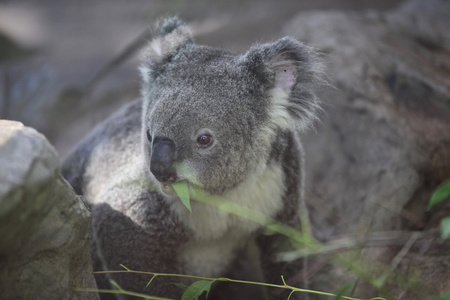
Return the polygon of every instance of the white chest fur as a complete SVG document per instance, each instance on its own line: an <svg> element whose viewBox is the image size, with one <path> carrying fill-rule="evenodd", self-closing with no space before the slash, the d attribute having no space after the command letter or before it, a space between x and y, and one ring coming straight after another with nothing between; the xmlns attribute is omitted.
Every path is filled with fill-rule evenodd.
<svg viewBox="0 0 450 300"><path fill-rule="evenodd" d="M214 206L191 200L192 213L188 211L179 201L172 202L172 207L184 224L194 231L194 237L183 248L181 258L186 273L193 274L200 274L204 276L218 276L223 267L227 265L232 258L234 249L247 241L251 234L266 224L259 224L234 214L228 213ZM251 176L237 187L223 196L223 199L264 215L273 218L282 205L282 198L286 189L284 185L284 174L281 166L274 163L268 166L262 173Z"/></svg>

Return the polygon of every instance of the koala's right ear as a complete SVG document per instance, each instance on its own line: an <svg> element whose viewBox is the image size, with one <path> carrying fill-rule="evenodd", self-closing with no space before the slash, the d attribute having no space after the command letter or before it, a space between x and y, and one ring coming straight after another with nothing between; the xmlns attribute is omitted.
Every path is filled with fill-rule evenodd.
<svg viewBox="0 0 450 300"><path fill-rule="evenodd" d="M154 39L141 51L141 64L139 68L144 82L148 82L154 70L154 66L167 57L177 52L180 47L193 41L192 33L189 27L177 17L170 17L159 21L156 25Z"/></svg>
<svg viewBox="0 0 450 300"><path fill-rule="evenodd" d="M316 94L316 85L321 82L322 65L315 50L312 48L290 37L286 37L271 43L259 45L251 47L247 53L241 58L241 62L263 82L267 84L267 90L269 93L269 99L272 105L269 111L271 124L278 128L289 128L293 127L301 130L309 127L317 117L320 110L320 101Z"/></svg>

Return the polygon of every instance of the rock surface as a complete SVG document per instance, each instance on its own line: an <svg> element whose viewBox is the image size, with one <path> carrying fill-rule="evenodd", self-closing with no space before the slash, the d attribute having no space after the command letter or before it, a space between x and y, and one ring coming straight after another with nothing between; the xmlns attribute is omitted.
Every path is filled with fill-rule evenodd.
<svg viewBox="0 0 450 300"><path fill-rule="evenodd" d="M434 236L440 220L444 216L450 216L450 201L427 213L426 208L431 194L437 186L450 177L450 1L428 1L410 1L397 10L385 13L377 12L358 13L334 12L320 12L299 15L285 27L284 32L320 49L325 53L330 83L334 88L324 87L323 96L327 103L323 124L318 125L317 132L304 137L307 167L307 201L311 208L317 235L322 241L328 241L340 235L367 237L377 232L396 231L416 232L399 244L375 248L371 246L346 255L352 261L363 259L358 265L372 278L382 283L396 299L429 299L450 290L450 243L419 243L419 236ZM336 291L345 284L355 279L343 268L328 265L316 276L314 288L323 291ZM381 293L362 284L360 279L353 295L363 297L374 297ZM380 234L381 239L386 239L387 235Z"/></svg>
<svg viewBox="0 0 450 300"><path fill-rule="evenodd" d="M90 213L87 206L81 197L77 196L71 187L59 174L59 165L56 152L44 137L36 131L17 122L0 120L0 287L2 299L97 299L98 295L91 293L82 293L74 291L75 288L95 288L89 252L89 239Z"/></svg>
<svg viewBox="0 0 450 300"><path fill-rule="evenodd" d="M389 290L398 299L430 299L439 294L450 291L450 244L428 243L413 234L433 235L442 217L450 215L449 202L427 213L426 205L433 190L450 176L450 1L423 0L408 2L398 10L389 12L303 12L286 26L284 32L321 49L328 66L329 81L334 88L324 88L323 95L327 103L323 124L317 125L317 132L304 137L307 165L307 197L318 237L326 243L341 235L364 238L378 232L386 239L386 231L405 231L407 238L393 245L367 248L347 253L352 260L363 260L360 264L373 279L384 279L390 283ZM44 299L97 298L92 294L72 293L71 287L94 286L90 275L86 235L88 224L87 212L82 202L59 176L53 150L41 143L42 137L34 131L20 125L1 122L0 127L0 278L1 299L33 299L41 295ZM356 278L340 265L328 263L314 276L312 289L334 292ZM235 31L243 23L233 23L226 38L214 31L202 38L209 45L212 37L230 44L229 37L243 35ZM353 295L369 298L381 294L359 281ZM124 27L116 20L106 24L102 18L89 18L105 24L101 31L109 29L116 38L116 29ZM83 125L103 118L86 115L77 119ZM329 257L311 257L311 266L323 265ZM78 139L67 133L73 125L64 127L62 137L73 143ZM255 25L259 34L265 31L245 13L244 20ZM66 217L82 212L82 221L66 221ZM111 56L123 47L123 40L118 47L109 47ZM132 29L127 37L131 40L140 30ZM69 54L70 62L77 61L77 66L85 66ZM117 73L120 81L132 77ZM235 49L245 49L247 45L236 44ZM89 62L94 61L101 65L102 60L89 58ZM130 63L130 70L135 74L135 65ZM18 148L19 135L25 137ZM102 51L97 51L101 57L109 57ZM84 30L79 34L92 39ZM76 233L72 236L68 233L73 227ZM246 42L255 40L244 35ZM124 16L122 7L117 15ZM67 27L61 31L67 37ZM71 18L78 22L80 15ZM109 7L112 1L104 1ZM389 273L394 268L396 275ZM38 196L25 196L34 193Z"/></svg>

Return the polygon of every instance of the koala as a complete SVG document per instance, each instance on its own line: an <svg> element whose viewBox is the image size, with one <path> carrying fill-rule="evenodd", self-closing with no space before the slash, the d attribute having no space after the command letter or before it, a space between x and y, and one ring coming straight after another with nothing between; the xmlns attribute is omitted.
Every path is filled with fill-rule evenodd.
<svg viewBox="0 0 450 300"><path fill-rule="evenodd" d="M140 70L142 77L141 100L126 105L94 129L63 162L62 173L78 193L89 202L92 213L92 257L95 271L108 270L123 270L121 264L132 270L211 277L227 277L282 284L281 275L291 284L302 287L301 276L302 262L286 263L277 259L277 253L287 250L292 246L287 238L279 234L268 234L264 225L206 203L208 199L220 199L259 213L274 221L300 229L300 215L305 213L302 203L303 177L303 154L299 134L312 125L320 113L320 102L315 93L321 66L315 50L288 36L271 43L254 45L244 54L240 55L194 43L190 28L176 16L160 21L156 27L154 39L142 50ZM124 289L161 297L180 298L183 292L171 283L185 280L177 277L157 277L146 287L151 276L126 273L96 274L99 289L114 289L109 281L114 280ZM249 286L223 283L214 287L208 299L286 299L290 291L263 289L251 293ZM182 204L172 185L186 180L191 200L191 212Z"/></svg>

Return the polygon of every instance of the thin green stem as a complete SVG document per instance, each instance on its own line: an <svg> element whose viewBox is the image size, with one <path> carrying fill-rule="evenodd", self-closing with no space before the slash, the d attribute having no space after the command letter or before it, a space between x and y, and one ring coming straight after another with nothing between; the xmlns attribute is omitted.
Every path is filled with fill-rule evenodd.
<svg viewBox="0 0 450 300"><path fill-rule="evenodd" d="M131 270L123 266L126 270L106 271L94 272L97 274L103 274L110 273L108 274L119 273L130 273L150 275L152 276L152 279L158 276L188 278L201 280L214 281L224 281L236 283L247 284L277 288L288 289L292 291L289 297L295 292L300 292L320 295L333 297L336 296L335 294L307 289L303 289L291 286L286 284L282 276L283 285L272 284L266 283L249 281L232 279L226 278L213 278L197 276L185 275L181 274L159 273L154 272L138 271ZM363 299L344 296L341 296L342 299L351 300L361 300ZM370 300L379 299L386 300L381 298L373 298ZM114 292L119 292L118 290Z"/></svg>
<svg viewBox="0 0 450 300"><path fill-rule="evenodd" d="M289 295L287 299L287 300L291 300L290 299L292 295L292 294L296 292L295 290L292 290Z"/></svg>
<svg viewBox="0 0 450 300"><path fill-rule="evenodd" d="M149 286L156 276L155 274L153 277L152 275L152 277L149 281L146 286L147 288Z"/></svg>

